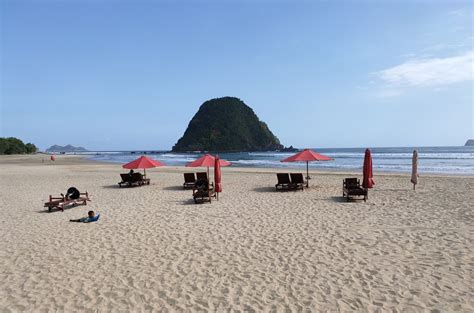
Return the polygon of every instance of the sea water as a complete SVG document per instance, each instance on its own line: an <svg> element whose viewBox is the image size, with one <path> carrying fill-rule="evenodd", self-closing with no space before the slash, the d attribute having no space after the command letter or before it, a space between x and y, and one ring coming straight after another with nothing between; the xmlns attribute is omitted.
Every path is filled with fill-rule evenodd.
<svg viewBox="0 0 474 313"><path fill-rule="evenodd" d="M474 147L422 147L418 148L408 147L399 147L395 148L371 148L374 171L393 172L411 172L411 167L413 150L417 148L419 155L418 169L420 173L438 173L468 175L474 175ZM125 163L135 159L140 155L145 154L149 157L161 161L170 166L183 166L201 156L201 153L175 153L163 151L110 151L108 152L88 152L90 159L98 161L121 163ZM235 152L233 153L219 153L220 157L231 162L234 167L287 168L305 168L307 163L284 163L279 161L294 154L286 152ZM315 162L310 163L310 169L319 170L325 170L358 171L362 169L365 148L315 148L314 151L328 156L334 159L333 161Z"/></svg>

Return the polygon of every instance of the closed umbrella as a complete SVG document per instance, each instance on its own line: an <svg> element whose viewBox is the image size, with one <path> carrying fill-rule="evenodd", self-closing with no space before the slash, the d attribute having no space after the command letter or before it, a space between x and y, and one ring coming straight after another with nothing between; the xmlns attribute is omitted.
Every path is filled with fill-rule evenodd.
<svg viewBox="0 0 474 313"><path fill-rule="evenodd" d="M211 167L215 165L215 157L209 154L205 154L205 155L199 158L194 161L187 164L186 167L207 167L207 174L209 178L209 167ZM219 162L220 166L227 166L231 165L231 163L225 160L219 159Z"/></svg>
<svg viewBox="0 0 474 313"><path fill-rule="evenodd" d="M413 190L415 190L415 186L417 185L418 181L418 176L419 176L417 171L418 163L418 154L417 150L415 150L413 151L412 164L412 168L411 181L413 184Z"/></svg>
<svg viewBox="0 0 474 313"><path fill-rule="evenodd" d="M363 168L363 182L362 186L367 189L370 188L374 188L372 187L376 184L373 180L373 173L372 162L371 151L368 149L366 149L365 154Z"/></svg>
<svg viewBox="0 0 474 313"><path fill-rule="evenodd" d="M281 160L281 162L306 162L307 174L307 183L306 187L309 187L309 164L307 164L311 161L327 161L334 160L331 158L315 152L309 149L304 149L304 150L292 156L285 159Z"/></svg>
<svg viewBox="0 0 474 313"><path fill-rule="evenodd" d="M214 182L216 195L217 201L218 199L218 195L221 191L222 193L221 174L221 166L219 156L216 156L215 158L214 169Z"/></svg>
<svg viewBox="0 0 474 313"><path fill-rule="evenodd" d="M139 158L128 163L123 165L122 167L128 169L143 169L144 171L144 175L146 178L146 168L151 168L163 166L166 165L163 163L144 156L139 157Z"/></svg>

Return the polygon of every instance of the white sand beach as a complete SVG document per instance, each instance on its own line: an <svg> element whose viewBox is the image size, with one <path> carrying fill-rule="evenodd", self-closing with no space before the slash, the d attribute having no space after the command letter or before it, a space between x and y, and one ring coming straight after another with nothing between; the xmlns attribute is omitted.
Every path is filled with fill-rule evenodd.
<svg viewBox="0 0 474 313"><path fill-rule="evenodd" d="M354 175L341 173L312 173L311 188L302 192L274 192L277 170L264 169L222 168L223 192L216 202L195 205L191 196L192 191L182 189L184 168L167 167L147 170L152 185L133 188L118 188L120 165L95 163L78 158L60 156L54 164L37 156L0 156L0 312L93 311L265 311L319 311L474 312L474 212L474 177L432 176L421 175L416 192L411 189L410 174L375 174L376 187L370 191L368 201L345 202L342 198L342 179ZM50 213L42 206L50 194L57 195L71 186L90 192L92 201L87 205ZM91 208L102 215L97 223L70 223L69 219L84 217Z"/></svg>

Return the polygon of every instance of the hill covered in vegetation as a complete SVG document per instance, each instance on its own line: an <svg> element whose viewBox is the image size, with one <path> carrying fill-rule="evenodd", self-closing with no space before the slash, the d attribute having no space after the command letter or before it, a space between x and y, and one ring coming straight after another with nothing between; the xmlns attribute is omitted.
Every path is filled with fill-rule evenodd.
<svg viewBox="0 0 474 313"><path fill-rule="evenodd" d="M278 139L269 129L267 125L259 119L252 109L241 100L234 97L223 97L209 100L203 103L190 122L184 134L173 147L173 151L263 151L279 150L283 148Z"/></svg>
<svg viewBox="0 0 474 313"><path fill-rule="evenodd" d="M46 152L85 152L89 151L82 147L76 147L68 144L68 145L65 146L55 145L52 146L47 149L46 148Z"/></svg>
<svg viewBox="0 0 474 313"><path fill-rule="evenodd" d="M14 154L19 154L36 153L38 149L37 148L34 144L30 143L23 143L23 141L17 138L13 137L6 138L0 137L0 155L7 154L7 155Z"/></svg>

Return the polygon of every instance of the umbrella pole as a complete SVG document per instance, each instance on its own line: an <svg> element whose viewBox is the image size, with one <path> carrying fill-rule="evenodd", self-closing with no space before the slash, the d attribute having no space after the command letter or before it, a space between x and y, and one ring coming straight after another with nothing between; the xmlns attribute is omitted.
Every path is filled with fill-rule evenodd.
<svg viewBox="0 0 474 313"><path fill-rule="evenodd" d="M144 167L144 176L146 179L146 169Z"/></svg>
<svg viewBox="0 0 474 313"><path fill-rule="evenodd" d="M306 161L307 165L307 178L306 176L307 183L306 187L309 188L309 163L310 162Z"/></svg>

